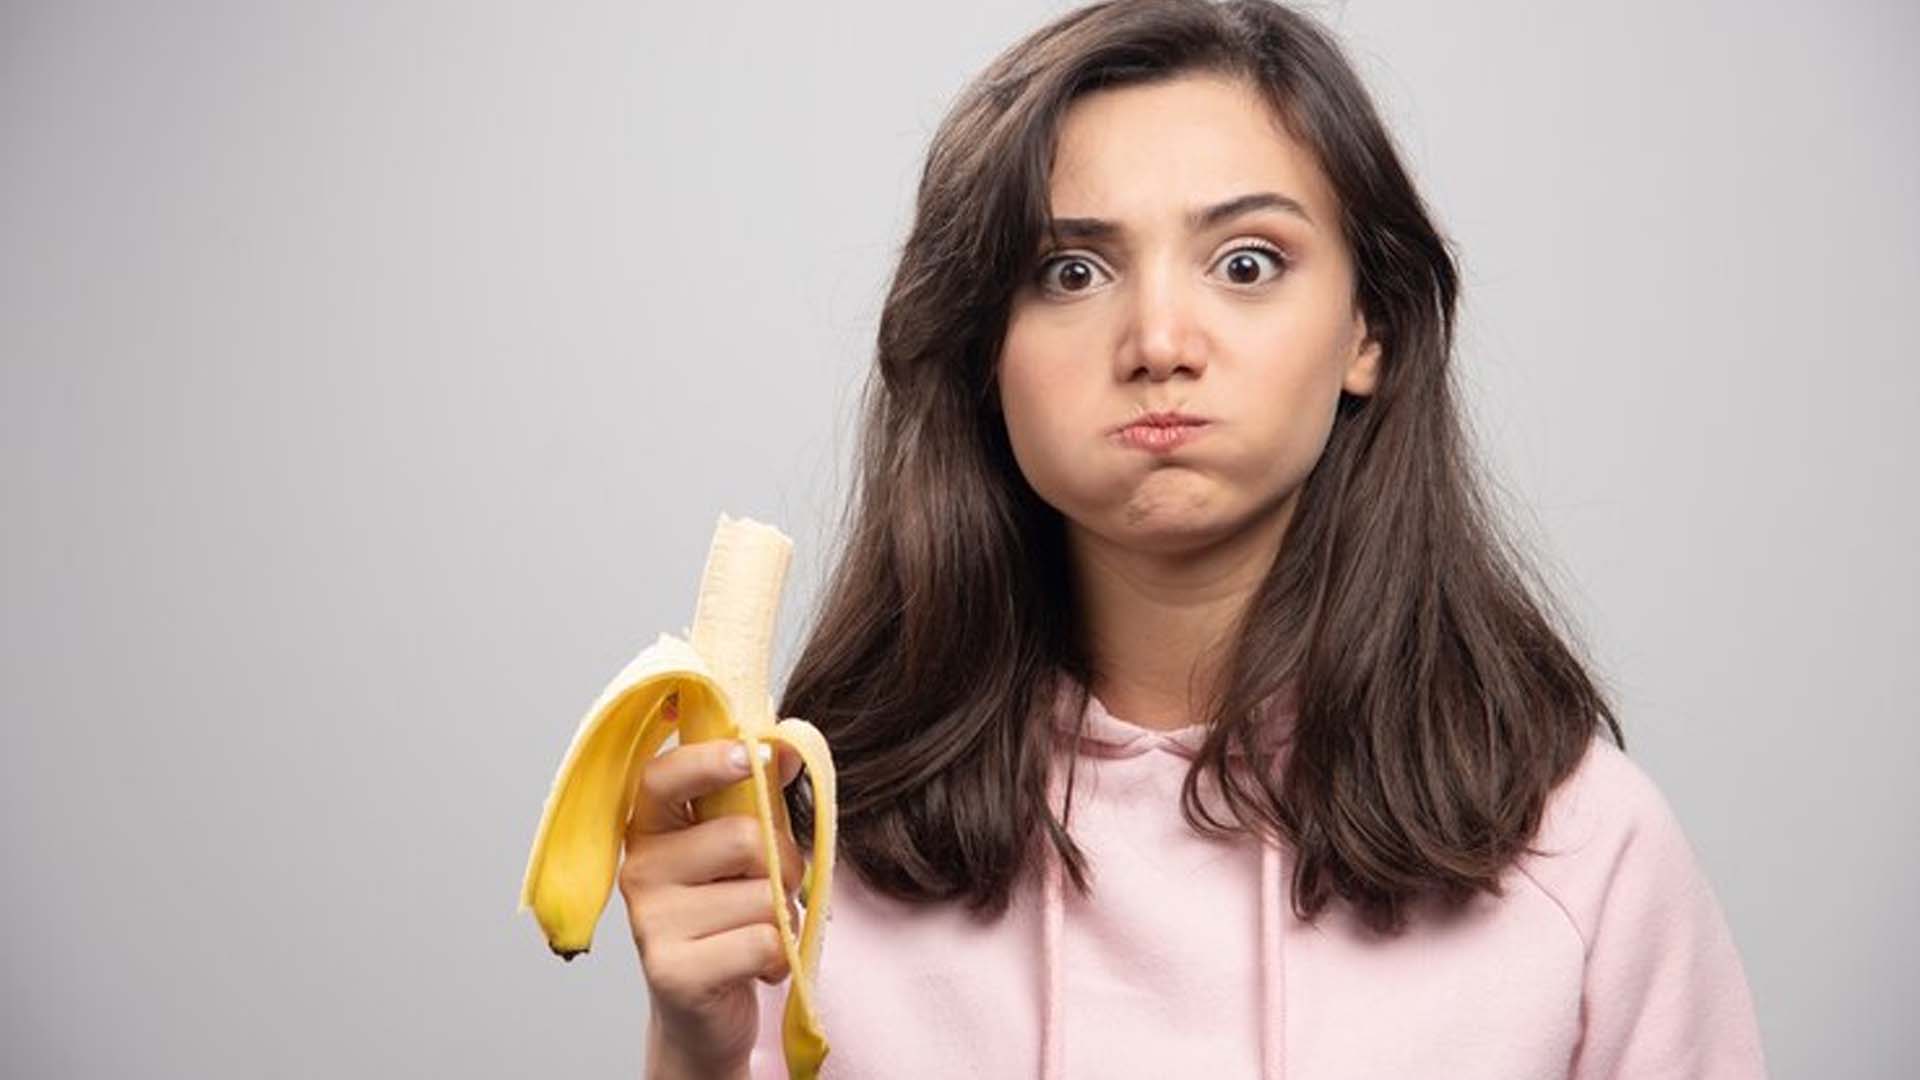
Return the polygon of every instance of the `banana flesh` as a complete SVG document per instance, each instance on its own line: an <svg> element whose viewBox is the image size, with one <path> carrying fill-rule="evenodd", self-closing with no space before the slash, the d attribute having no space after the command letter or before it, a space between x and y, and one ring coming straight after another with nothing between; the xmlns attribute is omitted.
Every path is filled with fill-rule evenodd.
<svg viewBox="0 0 1920 1080"><path fill-rule="evenodd" d="M834 769L828 746L820 732L803 719L774 720L775 706L768 690L774 620L792 549L790 538L771 526L722 514L712 541L688 640L662 633L606 686L581 720L548 794L523 879L519 909L532 911L553 952L567 960L587 950L616 880L639 773L676 730L683 745L713 739L740 739L747 745L751 777L694 801L694 816L702 821L733 812L757 817L769 867L778 866L778 835L791 828L775 770L760 760L759 744L783 743L796 749L807 770L815 811L811 858L799 892L807 913L797 936L790 919L782 874L769 874L770 902L791 975L781 1031L790 1080L814 1080L828 1050L813 998L823 924L830 904L837 820Z"/></svg>

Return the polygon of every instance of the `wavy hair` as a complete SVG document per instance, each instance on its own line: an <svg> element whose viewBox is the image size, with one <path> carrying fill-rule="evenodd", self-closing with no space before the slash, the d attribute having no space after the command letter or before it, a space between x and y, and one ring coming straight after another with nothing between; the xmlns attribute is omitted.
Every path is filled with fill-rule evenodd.
<svg viewBox="0 0 1920 1080"><path fill-rule="evenodd" d="M1471 457L1450 372L1459 273L1361 83L1329 34L1309 17L1264 0L1111 0L1072 10L1009 48L963 89L933 138L918 185L916 211L882 310L840 551L780 704L780 715L810 718L830 739L840 779L840 854L874 889L903 901L955 901L995 919L1049 842L1082 894L1090 892L1084 856L1046 800L1057 678L1073 676L1083 708L1092 671L1079 636L1060 514L1037 497L1014 462L993 382L1013 295L1050 226L1049 167L1064 109L1085 92L1194 74L1227 75L1253 84L1291 134L1314 153L1341 205L1341 232L1356 267L1356 301L1384 352L1374 394L1342 397L1322 456L1306 480L1281 550L1243 615L1181 797L1184 818L1206 836L1258 830L1296 852L1290 902L1308 920L1340 897L1377 931L1402 929L1414 899L1500 893L1499 877L1535 836L1548 797L1603 729L1625 745L1612 710L1574 650L1539 575L1508 540ZM1268 770L1228 768L1229 749L1263 746L1263 705L1282 695L1292 708L1290 751ZM1197 792L1203 772L1216 777L1233 821L1214 818ZM795 783L785 795L801 836L813 823L808 787Z"/></svg>

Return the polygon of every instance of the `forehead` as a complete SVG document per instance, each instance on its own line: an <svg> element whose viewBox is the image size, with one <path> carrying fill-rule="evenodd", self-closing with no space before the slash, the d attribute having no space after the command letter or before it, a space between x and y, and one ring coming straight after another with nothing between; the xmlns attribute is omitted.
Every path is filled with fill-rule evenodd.
<svg viewBox="0 0 1920 1080"><path fill-rule="evenodd" d="M1289 134L1259 91L1244 81L1213 75L1185 75L1166 81L1096 91L1074 100L1061 120L1048 184L1054 216L1097 216L1126 220L1174 219L1189 208L1251 191L1277 191L1301 202L1316 222L1332 221L1335 197L1312 151Z"/></svg>

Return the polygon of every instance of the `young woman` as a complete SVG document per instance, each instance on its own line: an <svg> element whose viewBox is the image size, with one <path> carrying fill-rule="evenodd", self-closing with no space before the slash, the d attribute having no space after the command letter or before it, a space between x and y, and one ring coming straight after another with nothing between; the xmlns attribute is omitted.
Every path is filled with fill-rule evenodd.
<svg viewBox="0 0 1920 1080"><path fill-rule="evenodd" d="M780 707L825 731L838 764L842 861L817 988L832 1078L1405 1077L1759 1077L1763 1060L1743 970L1719 909L1665 800L1623 752L1619 725L1476 486L1449 374L1457 269L1357 78L1327 35L1304 17L1260 0L1116 0L1074 10L1010 49L967 88L936 136L882 320L846 546ZM783 967L765 908L765 864L727 844L726 821L674 829L680 802L738 779L720 744L673 750L647 767L638 819L677 834L622 879L653 998L650 1065L656 1076L779 1076ZM805 784L786 793L800 835L812 825Z"/></svg>

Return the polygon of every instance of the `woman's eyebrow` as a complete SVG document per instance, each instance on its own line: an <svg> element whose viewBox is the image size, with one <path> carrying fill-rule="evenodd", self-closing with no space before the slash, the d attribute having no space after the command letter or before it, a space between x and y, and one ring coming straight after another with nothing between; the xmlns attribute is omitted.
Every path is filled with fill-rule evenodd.
<svg viewBox="0 0 1920 1080"><path fill-rule="evenodd" d="M1299 200L1276 192L1264 191L1240 195L1217 204L1192 210L1186 216L1189 228L1196 231L1210 227L1232 218L1260 209L1274 209L1294 215L1311 225L1315 222ZM1102 218L1053 218L1050 223L1054 235L1062 239L1083 240L1108 240L1118 235L1124 230L1116 223Z"/></svg>

